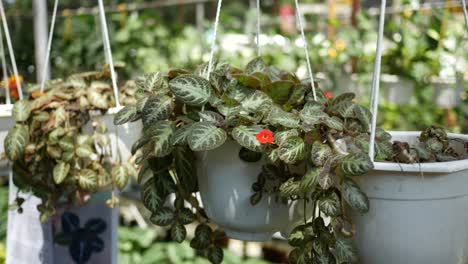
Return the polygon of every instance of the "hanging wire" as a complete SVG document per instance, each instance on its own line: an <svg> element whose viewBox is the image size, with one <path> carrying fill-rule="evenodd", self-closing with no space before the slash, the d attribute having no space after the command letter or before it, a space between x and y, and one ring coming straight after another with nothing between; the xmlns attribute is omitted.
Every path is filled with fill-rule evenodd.
<svg viewBox="0 0 468 264"><path fill-rule="evenodd" d="M216 43L217 34L219 22L219 18L222 4L222 0L218 0L216 15L214 26L214 30L213 37L211 45L210 55L208 65L208 70L206 75L206 79L210 80L209 79L211 73L214 55L214 54Z"/></svg>
<svg viewBox="0 0 468 264"><path fill-rule="evenodd" d="M8 73L6 59L6 54L3 42L3 34L1 30L0 31L0 44L1 54L1 58L3 73L3 78L5 87L6 95L6 104L9 105L11 104L11 97L9 87Z"/></svg>
<svg viewBox="0 0 468 264"><path fill-rule="evenodd" d="M13 70L18 91L19 99L22 100L23 98L21 82L19 76L15 58L13 50L12 43L8 27L5 13L3 3L3 1L0 1L0 14L2 21L3 27L5 34L8 49Z"/></svg>
<svg viewBox="0 0 468 264"><path fill-rule="evenodd" d="M112 53L110 45L109 36L107 25L105 12L104 7L103 0L99 0L98 2L99 6L99 12L101 20L101 23L103 35L103 40L104 48L106 55L108 65L110 69L112 83L113 89L116 105L117 108L121 107L119 100L118 89L116 75L113 62Z"/></svg>
<svg viewBox="0 0 468 264"><path fill-rule="evenodd" d="M371 132L369 144L369 155L371 160L374 161L375 145L375 141L376 127L378 111L379 98L380 84L381 62L382 53L383 37L385 20L385 16L386 0L382 0L381 4L378 35L376 53L372 83L371 94L371 109L372 117L371 128Z"/></svg>
<svg viewBox="0 0 468 264"><path fill-rule="evenodd" d="M468 32L468 13L466 5L466 0L462 0L463 11L465 23L465 24Z"/></svg>
<svg viewBox="0 0 468 264"><path fill-rule="evenodd" d="M257 23L256 40L256 46L257 56L260 57L260 41L261 23L261 15L260 0L257 0L256 4L257 12Z"/></svg>
<svg viewBox="0 0 468 264"><path fill-rule="evenodd" d="M307 41L305 37L303 24L302 21L302 16L301 14L299 5L298 0L295 0L296 10L296 14L298 21L300 29L303 42L306 59L308 69L309 77L310 79L313 92L313 96L315 101L317 101L316 89L314 81L313 73L310 61Z"/></svg>
<svg viewBox="0 0 468 264"><path fill-rule="evenodd" d="M51 51L51 47L53 38L56 19L59 0L55 0L54 5L51 21L50 29L48 39L46 54L45 61L44 61L42 74L40 92L42 93L44 90L47 75L50 56Z"/></svg>

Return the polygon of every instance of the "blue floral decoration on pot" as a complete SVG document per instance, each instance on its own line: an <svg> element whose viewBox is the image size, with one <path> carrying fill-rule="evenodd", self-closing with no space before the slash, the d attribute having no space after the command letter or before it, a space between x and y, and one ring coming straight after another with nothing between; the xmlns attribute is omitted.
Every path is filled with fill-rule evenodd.
<svg viewBox="0 0 468 264"><path fill-rule="evenodd" d="M95 218L88 220L83 227L80 227L80 220L77 215L69 212L64 212L61 218L62 228L62 232L57 234L54 239L57 244L69 247L69 252L73 260L78 264L84 264L89 261L93 253L100 253L104 248L104 240L99 237L107 228L106 222L101 219Z"/></svg>

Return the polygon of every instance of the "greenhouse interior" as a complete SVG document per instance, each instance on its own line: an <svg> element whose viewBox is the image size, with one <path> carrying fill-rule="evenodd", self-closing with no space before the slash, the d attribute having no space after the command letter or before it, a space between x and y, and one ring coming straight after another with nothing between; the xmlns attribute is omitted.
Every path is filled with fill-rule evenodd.
<svg viewBox="0 0 468 264"><path fill-rule="evenodd" d="M467 0L101 0L0 0L0 140L2 154L0 161L0 264L288 264L447 264L468 263L468 11Z"/></svg>

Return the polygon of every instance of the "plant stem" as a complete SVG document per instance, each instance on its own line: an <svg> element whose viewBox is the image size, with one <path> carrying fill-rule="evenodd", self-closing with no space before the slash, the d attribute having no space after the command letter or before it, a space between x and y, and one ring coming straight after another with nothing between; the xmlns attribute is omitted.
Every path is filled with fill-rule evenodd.
<svg viewBox="0 0 468 264"><path fill-rule="evenodd" d="M327 132L327 141L332 149L337 153L341 155L345 155L345 156L349 154L348 152L344 151L337 145L336 141L329 132L328 134Z"/></svg>

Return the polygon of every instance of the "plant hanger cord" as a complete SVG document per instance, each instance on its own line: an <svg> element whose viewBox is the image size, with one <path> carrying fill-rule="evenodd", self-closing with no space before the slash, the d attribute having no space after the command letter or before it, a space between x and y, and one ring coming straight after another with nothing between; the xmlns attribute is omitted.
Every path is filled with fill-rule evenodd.
<svg viewBox="0 0 468 264"><path fill-rule="evenodd" d="M3 42L3 34L1 30L0 31L0 43L1 55L1 59L3 74L3 79L5 87L6 95L6 104L9 105L11 104L11 97L9 87L8 73L6 59L6 54Z"/></svg>
<svg viewBox="0 0 468 264"><path fill-rule="evenodd" d="M54 6L51 21L50 29L48 39L46 54L43 67L41 82L40 90L41 94L44 91L46 79L47 72L47 68L49 64L50 55L51 51L51 47L54 33L54 31L56 20L58 5L59 0L55 0L54 2Z"/></svg>
<svg viewBox="0 0 468 264"><path fill-rule="evenodd" d="M465 23L466 29L467 27L467 33L468 31L468 13L466 5L466 0L461 0L462 4L464 17Z"/></svg>
<svg viewBox="0 0 468 264"><path fill-rule="evenodd" d="M100 19L103 38L104 50L106 55L106 59L109 67L110 68L111 78L113 89L116 105L117 109L121 107L119 100L118 89L115 71L114 66L110 44L105 12L104 7L103 0L98 0Z"/></svg>
<svg viewBox="0 0 468 264"><path fill-rule="evenodd" d="M374 68L371 91L371 100L370 105L372 116L371 128L371 132L369 144L369 154L371 161L374 161L375 145L374 147L375 140L378 109L379 100L380 84L381 64L382 52L383 38L385 19L386 0L382 0L381 3L379 23L378 35Z"/></svg>
<svg viewBox="0 0 468 264"><path fill-rule="evenodd" d="M222 0L218 0L217 8L214 26L213 38L212 40L210 54L208 65L208 70L206 74L206 79L209 80L212 68L213 61L216 44L217 33L219 24L219 18L222 4Z"/></svg>
<svg viewBox="0 0 468 264"><path fill-rule="evenodd" d="M12 43L9 31L5 13L3 3L3 1L0 1L0 14L2 21L3 27L5 34L6 40L11 62L12 65L15 78L18 91L19 99L22 100L23 98L21 82L20 81L16 62L13 50Z"/></svg>
<svg viewBox="0 0 468 264"><path fill-rule="evenodd" d="M119 100L118 89L115 71L113 61L112 53L110 45L109 35L107 25L105 11L104 7L103 0L98 0L102 35L105 54L106 61L110 69L112 85L116 104L116 109L121 107ZM119 140L118 126L115 126L116 131L115 136L116 147L117 153L117 161L121 163L121 158L122 156L120 147Z"/></svg>
<svg viewBox="0 0 468 264"><path fill-rule="evenodd" d="M259 58L261 54L260 51L260 41L261 23L261 15L260 0L257 0L256 3L256 14L257 18L256 23L257 21L256 36L256 49L257 55Z"/></svg>
<svg viewBox="0 0 468 264"><path fill-rule="evenodd" d="M295 0L296 14L301 33L301 36L303 41L304 49L309 76L313 93L314 100L317 101L316 89L314 81L313 73L310 61L307 41L305 37L303 24L302 21L302 16L300 11L300 7L298 1L299 0Z"/></svg>

